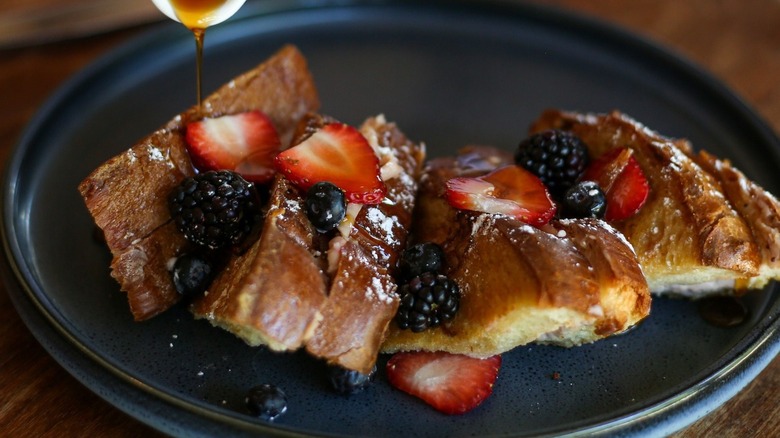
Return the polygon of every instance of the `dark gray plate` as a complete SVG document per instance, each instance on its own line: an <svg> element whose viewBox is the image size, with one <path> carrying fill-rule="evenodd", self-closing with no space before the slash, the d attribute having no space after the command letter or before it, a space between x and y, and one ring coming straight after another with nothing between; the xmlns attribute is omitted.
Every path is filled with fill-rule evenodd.
<svg viewBox="0 0 780 438"><path fill-rule="evenodd" d="M678 429L717 407L751 380L778 352L779 293L775 285L743 299L751 312L745 324L728 330L707 325L690 302L656 299L649 319L631 333L572 350L531 345L507 353L493 396L472 413L454 417L442 415L413 398L389 388L383 371L370 391L348 399L328 392L318 363L302 355L278 355L248 347L229 334L193 319L180 307L146 323L132 323L123 295L108 274L109 253L92 239L93 224L75 188L81 179L106 159L123 150L194 101L193 41L184 29L171 23L138 39L83 71L53 96L29 126L10 163L4 186L4 236L11 274L6 276L13 301L33 333L58 361L93 391L130 414L165 432L178 435L245 433L380 436L538 435L576 433L665 433ZM667 135L688 137L695 145L729 157L763 186L780 193L775 171L780 165L780 141L756 115L716 80L676 56L614 28L564 13L521 4L409 2L371 5L342 2L323 7L271 2L250 3L239 17L208 32L206 48L206 91L256 64L285 43L296 43L308 58L321 92L325 112L353 124L380 111L396 122L413 138L426 141L433 156L475 141L513 148L537 113L547 107L593 111L621 109ZM289 393L289 412L270 426L245 414L242 400L248 387L261 382L277 383Z"/></svg>

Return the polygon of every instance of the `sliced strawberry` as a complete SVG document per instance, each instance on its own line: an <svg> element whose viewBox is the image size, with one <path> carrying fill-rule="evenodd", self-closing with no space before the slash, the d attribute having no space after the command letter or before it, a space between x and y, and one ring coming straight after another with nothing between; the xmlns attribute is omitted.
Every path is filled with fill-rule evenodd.
<svg viewBox="0 0 780 438"><path fill-rule="evenodd" d="M501 356L497 355L484 359L473 358L468 356L441 352L419 352L398 352L388 361L386 370L389 382L398 389L422 399L439 411L449 414L462 414L476 407L490 395L501 365Z"/></svg>
<svg viewBox="0 0 780 438"><path fill-rule="evenodd" d="M630 217L639 211L646 201L649 194L649 185L647 179L633 155L631 148L623 147L614 149L604 154L591 163L582 175L581 180L596 181L606 194L607 204L605 215L605 221L619 221Z"/></svg>
<svg viewBox="0 0 780 438"><path fill-rule="evenodd" d="M554 215L556 207L544 185L538 177L521 167L510 165L496 170L486 175L474 178L462 177L450 179L446 184L445 197L454 208L490 213L496 213L508 215L534 226L540 226L548 222Z"/></svg>
<svg viewBox="0 0 780 438"><path fill-rule="evenodd" d="M379 160L370 144L358 130L348 125L336 123L326 125L299 144L280 153L274 160L275 167L302 190L306 190L318 182L327 181L343 189L349 202L364 204L377 204L385 197L386 188L380 176Z"/></svg>
<svg viewBox="0 0 780 438"><path fill-rule="evenodd" d="M202 171L213 170L231 170L240 174L246 179L253 182L264 183L270 180L274 175L273 158L278 154L281 144L278 134L270 119L261 111L252 111L237 114L205 119L186 125L186 140L189 153L195 167Z"/></svg>

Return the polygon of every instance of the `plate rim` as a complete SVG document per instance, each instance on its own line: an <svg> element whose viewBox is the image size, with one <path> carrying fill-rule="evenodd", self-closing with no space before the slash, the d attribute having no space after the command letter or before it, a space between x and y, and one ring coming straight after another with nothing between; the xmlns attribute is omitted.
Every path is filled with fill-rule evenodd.
<svg viewBox="0 0 780 438"><path fill-rule="evenodd" d="M2 226L0 230L8 274L4 279L13 303L26 325L54 359L93 392L113 405L146 424L164 431L179 431L183 425L167 425L152 421L105 393L115 377L127 384L134 380L132 376L116 368L88 348L63 326L47 308L29 282L33 275L24 265L13 214L16 210L16 183L24 152L56 110L78 87L113 64L129 59L135 52L144 52L148 42L182 38L170 25L162 25L147 31L99 57L85 68L75 74L56 90L39 109L25 128L10 156L4 177ZM688 425L723 403L745 387L780 351L780 320L776 318L759 327L754 327L739 344L745 349L716 372L671 399L625 416L576 430L570 433L646 433L650 431L672 432ZM272 1L260 7L251 8L238 20L250 20L270 14L333 7L370 7L387 5L391 7L464 7L505 9L514 14L532 14L537 18L555 16L589 31L607 35L611 43L619 37L624 41L619 44L638 45L683 73L700 79L701 89L708 97L722 99L727 110L741 117L740 123L749 124L752 133L761 137L775 151L780 150L780 140L759 114L722 82L692 62L673 51L612 24L564 10L533 4L510 1L401 2L385 1L360 2L356 0L324 2L316 5L302 0L293 2ZM285 435L306 436L310 433L249 422L227 411L214 413L219 408L210 404L207 409L177 398L142 382L130 386L157 399L162 403L213 420L235 419L238 432L248 430ZM75 365L55 355L74 355L82 355L82 362L96 363L111 375L95 383L71 368ZM35 318L31 312L39 312L48 327L34 329L29 322ZM702 405L701 399L715 402ZM65 352L70 347L76 351Z"/></svg>

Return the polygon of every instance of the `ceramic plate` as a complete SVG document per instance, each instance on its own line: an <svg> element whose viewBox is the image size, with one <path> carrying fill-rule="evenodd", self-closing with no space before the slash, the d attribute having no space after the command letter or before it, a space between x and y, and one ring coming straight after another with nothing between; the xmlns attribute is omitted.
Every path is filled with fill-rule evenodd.
<svg viewBox="0 0 780 438"><path fill-rule="evenodd" d="M90 171L194 103L194 42L182 27L168 22L87 68L58 91L33 119L12 158L4 185L4 235L12 276L6 275L17 310L43 345L68 370L101 397L149 425L173 435L268 434L346 436L515 436L578 433L666 433L684 426L718 406L748 383L778 352L779 293L775 285L743 298L751 314L741 326L726 329L709 325L699 316L696 304L681 300L655 299L650 318L630 333L574 349L527 345L506 353L493 396L477 409L463 416L445 416L389 386L382 370L371 390L349 398L329 392L320 364L301 354L274 354L244 345L240 340L176 308L146 323L134 323L116 283L109 276L109 253L92 238L93 224L75 187ZM482 2L329 3L252 2L236 18L209 31L206 42L205 87L207 91L258 63L286 43L296 43L308 59L321 94L324 112L355 125L371 114L384 113L412 138L426 141L431 155L442 155L470 143L485 143L511 149L523 138L529 123L546 107L603 112L618 108L666 135L690 138L695 146L727 157L770 191L780 193L775 171L780 165L780 141L754 113L714 78L674 54L613 27L559 11L521 4ZM289 398L289 411L271 425L247 415L243 400L248 387L267 381L285 388Z"/></svg>

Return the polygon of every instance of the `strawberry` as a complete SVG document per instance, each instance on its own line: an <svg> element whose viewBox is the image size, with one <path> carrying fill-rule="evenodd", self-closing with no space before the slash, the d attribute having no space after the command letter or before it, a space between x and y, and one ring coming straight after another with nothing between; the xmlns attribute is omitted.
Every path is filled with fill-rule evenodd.
<svg viewBox="0 0 780 438"><path fill-rule="evenodd" d="M316 183L326 181L335 185L344 191L349 202L364 204L377 204L385 197L386 188L380 176L379 159L365 137L356 129L348 125L339 123L331 123L318 130L299 144L280 153L274 160L275 167L302 190L306 191Z"/></svg>
<svg viewBox="0 0 780 438"><path fill-rule="evenodd" d="M207 118L186 125L186 140L189 153L195 167L202 171L215 170L228 170L235 171L251 182L266 183L274 176L273 158L280 150L281 143L277 132L268 116L258 110L230 115L214 118Z"/></svg>
<svg viewBox="0 0 780 438"><path fill-rule="evenodd" d="M497 355L483 360L463 355L440 352L430 352L418 351L397 353L390 358L386 366L388 381L396 388L422 399L436 409L447 414L463 414L475 408L491 394L501 363L501 356Z"/></svg>
<svg viewBox="0 0 780 438"><path fill-rule="evenodd" d="M466 177L451 178L446 184L445 198L454 208L490 213L496 213L508 215L534 226L541 226L548 222L554 215L556 207L543 183L537 176L519 166L509 165L498 169L486 175L474 178Z"/></svg>
<svg viewBox="0 0 780 438"><path fill-rule="evenodd" d="M649 194L649 185L647 179L633 155L632 149L625 147L620 147L605 153L592 162L582 175L581 180L588 180L596 182L602 189L606 195L607 201L607 206L604 219L608 221L618 221L628 218L638 212L646 201Z"/></svg>

